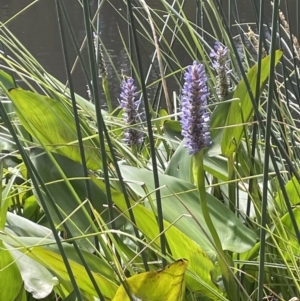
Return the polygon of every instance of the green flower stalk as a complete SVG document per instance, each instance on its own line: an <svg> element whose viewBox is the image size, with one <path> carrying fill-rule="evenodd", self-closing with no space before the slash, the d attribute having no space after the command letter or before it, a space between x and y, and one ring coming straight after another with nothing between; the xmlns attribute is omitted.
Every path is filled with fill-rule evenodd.
<svg viewBox="0 0 300 301"><path fill-rule="evenodd" d="M215 44L214 49L213 48L209 56L213 59L213 63L212 65L213 67L216 71L217 76L216 77L216 85L217 93L218 97L222 100L226 97L229 92L229 75L232 71L227 69L228 59L228 48L222 46L218 40Z"/></svg>
<svg viewBox="0 0 300 301"><path fill-rule="evenodd" d="M219 264L222 272L223 282L227 292L230 301L238 299L236 295L237 291L236 287L236 283L230 268L233 264L232 260L227 253L223 251L221 242L218 234L210 216L209 208L207 203L205 185L205 173L203 161L204 153L204 149L212 144L209 128L209 113L207 110L207 99L209 95L206 82L207 78L205 74L204 65L195 61L192 65L188 66L187 70L184 76L185 81L183 87L181 100L182 102L182 114L181 118L182 134L184 137L184 147L188 149L190 155L192 155L192 178L198 189L199 193L201 210L207 226L210 232L217 254Z"/></svg>
<svg viewBox="0 0 300 301"><path fill-rule="evenodd" d="M143 133L139 130L140 126L138 125L140 122L140 118L141 113L137 112L140 104L140 100L135 100L137 95L136 91L137 87L134 85L134 81L131 77L127 79L123 79L122 84L120 98L120 107L125 110L123 114L124 122L129 127L125 129L123 142L127 145L132 147L137 146L143 142Z"/></svg>

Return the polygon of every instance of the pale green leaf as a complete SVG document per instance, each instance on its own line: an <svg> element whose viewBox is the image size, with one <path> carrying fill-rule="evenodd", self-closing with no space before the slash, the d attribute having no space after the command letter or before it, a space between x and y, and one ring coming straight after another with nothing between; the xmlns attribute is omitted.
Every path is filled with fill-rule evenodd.
<svg viewBox="0 0 300 301"><path fill-rule="evenodd" d="M206 225L201 209L198 192L195 186L189 182L163 174L159 174L160 191L161 193L164 219L171 223L176 222L175 226L184 233L200 245L210 256L214 257L216 252L210 243L207 237L210 232ZM209 193L206 196L212 220L218 233L220 239L224 250L229 250L233 252L244 252L250 249L255 244L257 237L255 233L244 225L227 207ZM152 172L145 169L140 169L130 166L120 165L124 180L128 181L128 185L141 197L146 197L147 194L141 186L144 182L149 192L154 192L155 190ZM190 217L182 217L183 214L190 215L191 212L198 222L198 224ZM150 197L155 198L154 193ZM199 227L199 223L204 230ZM188 211L185 206L189 209Z"/></svg>
<svg viewBox="0 0 300 301"><path fill-rule="evenodd" d="M32 259L18 250L9 248L12 255L15 260L21 274L24 284L25 288L27 292L31 293L34 298L39 299L47 297L52 291L54 285L58 284L58 280L42 265L36 261Z"/></svg>
<svg viewBox="0 0 300 301"><path fill-rule="evenodd" d="M253 111L253 107L251 99L244 80L241 80L238 85L234 93L233 98L239 99L239 101L234 101L231 103L226 122L226 127L224 130L221 145L222 153L227 156L229 156L235 151L241 140L245 125L242 123L247 123L252 119ZM270 63L270 56L267 56L262 60L261 65L260 91L261 93L269 75ZM258 65L256 64L248 71L247 76L252 92L255 93L256 89L257 77L257 73ZM283 52L282 50L277 50L275 54L275 67L282 56Z"/></svg>

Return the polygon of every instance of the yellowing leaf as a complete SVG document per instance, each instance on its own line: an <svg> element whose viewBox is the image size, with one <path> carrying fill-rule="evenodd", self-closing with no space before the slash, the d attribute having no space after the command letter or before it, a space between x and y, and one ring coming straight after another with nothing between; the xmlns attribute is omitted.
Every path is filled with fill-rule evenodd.
<svg viewBox="0 0 300 301"><path fill-rule="evenodd" d="M181 259L165 267L163 270L146 272L132 276L126 280L126 284L133 299L133 300L144 301L182 301L184 295L185 287L184 275L188 264L188 261L184 259ZM112 301L130 301L126 291L122 285L121 285Z"/></svg>
<svg viewBox="0 0 300 301"><path fill-rule="evenodd" d="M165 234L171 253L174 258L186 258L189 263L189 269L190 273L186 275L186 282L187 286L190 291L206 297L212 300L222 300L222 292L216 284L218 272L212 261L204 250L194 241L175 227L166 221L164 221ZM152 246L157 247L160 251L160 241L158 237L159 229L156 217L153 212L141 205L131 201L131 209L135 217L136 224L139 230L152 242ZM112 190L112 195L114 202L123 213L129 218L130 218L126 203L124 199L124 195L118 191ZM104 191L105 187L103 182L93 179L94 182ZM148 223L144 223L146 219Z"/></svg>

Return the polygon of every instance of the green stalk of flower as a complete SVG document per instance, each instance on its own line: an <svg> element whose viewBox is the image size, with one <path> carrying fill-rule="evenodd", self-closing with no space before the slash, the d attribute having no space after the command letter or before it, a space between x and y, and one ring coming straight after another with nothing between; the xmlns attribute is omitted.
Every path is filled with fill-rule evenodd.
<svg viewBox="0 0 300 301"><path fill-rule="evenodd" d="M232 260L225 251L223 251L221 242L215 227L210 216L206 198L205 181L205 173L203 163L203 153L205 148L211 145L211 140L209 126L209 114L207 107L208 90L206 85L207 79L203 65L196 62L188 67L184 77L185 81L182 92L182 115L181 120L182 130L182 134L184 138L184 145L192 156L192 170L193 180L197 187L199 192L202 213L213 240L217 253L218 261L222 272L223 282L230 300L236 300L237 292L235 280L230 268L233 264Z"/></svg>

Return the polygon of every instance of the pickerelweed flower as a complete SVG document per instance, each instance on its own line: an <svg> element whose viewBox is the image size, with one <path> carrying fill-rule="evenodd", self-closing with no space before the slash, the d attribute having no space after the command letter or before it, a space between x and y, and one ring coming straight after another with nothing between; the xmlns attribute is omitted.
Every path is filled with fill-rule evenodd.
<svg viewBox="0 0 300 301"><path fill-rule="evenodd" d="M137 95L136 91L137 87L134 85L134 81L131 77L126 79L123 79L122 84L122 88L121 86L122 91L120 95L120 107L125 110L123 115L125 124L130 127L125 129L123 141L129 146L134 146L143 143L143 133L138 130L140 121L139 117L141 115L138 111L139 106L141 101L135 99Z"/></svg>
<svg viewBox="0 0 300 301"><path fill-rule="evenodd" d="M217 94L218 96L222 101L228 93L229 91L229 75L231 72L231 70L226 70L227 65L228 61L228 48L222 46L218 40L215 44L214 49L211 51L210 56L213 60L213 64L212 65L213 67L216 71L217 75L216 80L217 78L217 86L216 84Z"/></svg>
<svg viewBox="0 0 300 301"><path fill-rule="evenodd" d="M184 76L185 81L183 87L181 99L182 105L182 118L181 116L182 134L186 140L184 146L189 150L189 154L193 155L202 150L202 149L211 145L211 138L209 128L209 113L207 110L207 99L209 94L206 83L207 82L207 78L205 74L204 65L194 61L192 65L188 66Z"/></svg>
<svg viewBox="0 0 300 301"><path fill-rule="evenodd" d="M93 33L94 45L96 56L98 59L98 76L99 78L103 77L107 77L107 71L106 66L104 61L104 57L102 49L102 46L99 40L98 33L97 35L94 31Z"/></svg>

